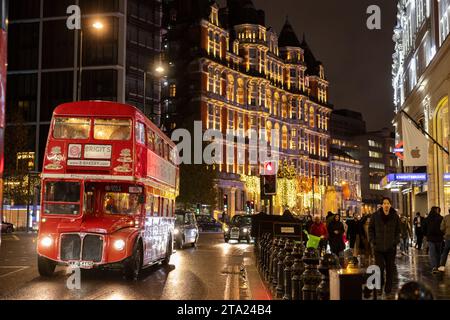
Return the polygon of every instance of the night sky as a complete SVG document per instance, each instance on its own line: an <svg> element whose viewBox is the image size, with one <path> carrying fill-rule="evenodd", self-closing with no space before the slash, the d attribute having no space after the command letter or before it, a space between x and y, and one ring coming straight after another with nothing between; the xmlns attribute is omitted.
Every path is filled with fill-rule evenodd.
<svg viewBox="0 0 450 320"><path fill-rule="evenodd" d="M392 40L393 28L396 22L396 0L252 0L256 8L264 10L266 14L266 24L273 27L279 35L287 15L300 40L305 32L306 39L316 58L324 63L326 75L330 83L330 101L336 109L349 109L361 112L367 124L367 130L376 130L390 126L394 114L392 81L391 75L392 55L394 51L394 44ZM381 30L368 30L366 26L367 15L366 10L371 5L378 5L381 9Z"/></svg>

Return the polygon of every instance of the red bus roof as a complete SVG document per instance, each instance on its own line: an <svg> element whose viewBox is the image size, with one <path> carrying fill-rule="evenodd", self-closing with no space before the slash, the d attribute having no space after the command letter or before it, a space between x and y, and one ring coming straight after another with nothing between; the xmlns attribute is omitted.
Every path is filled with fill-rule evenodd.
<svg viewBox="0 0 450 320"><path fill-rule="evenodd" d="M137 108L131 105L108 101L102 101L94 100L92 101L85 101L65 103L58 106L54 109L53 116L85 116L100 117L104 116L111 117L129 117L136 118L137 115L146 120L146 124L156 133L173 147L175 147L175 143L169 138L151 121Z"/></svg>

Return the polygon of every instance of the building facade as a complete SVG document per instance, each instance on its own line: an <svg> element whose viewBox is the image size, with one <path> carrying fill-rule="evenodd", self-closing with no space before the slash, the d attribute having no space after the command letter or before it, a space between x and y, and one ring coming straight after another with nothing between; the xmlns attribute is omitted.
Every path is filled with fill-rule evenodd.
<svg viewBox="0 0 450 320"><path fill-rule="evenodd" d="M361 213L362 209L361 182L361 172L362 166L359 160L355 159L345 152L331 146L330 153L331 182L330 184L334 189L336 195L335 199L330 199L330 203L337 205L325 209L334 212L340 212L346 216L353 216L354 214Z"/></svg>
<svg viewBox="0 0 450 320"><path fill-rule="evenodd" d="M379 131L367 132L366 125L361 113L344 109L332 111L330 127L331 129L331 145L333 150L338 150L359 163L360 171L360 212L365 213L370 213L374 211L380 203L380 199L385 196L394 198L394 206L398 207L396 196L392 194L390 190L384 190L380 184L381 180L387 175L396 172L397 164L397 160L394 151L395 140L392 131L386 128Z"/></svg>
<svg viewBox="0 0 450 320"><path fill-rule="evenodd" d="M167 45L168 50L167 57L174 67L168 85L176 87L176 95L173 100L176 111L168 127L191 126L194 121L202 121L203 130L213 129L243 137L249 129L256 130L259 140L265 141L279 150L280 163L285 162L294 167L299 175L310 179L314 177L320 187L329 183L329 120L332 109L328 103L328 85L323 66L314 56L304 39L301 43L287 20L280 34L265 25L265 14L254 7L252 1L229 0L222 9L214 1L200 0L181 0L171 2L168 8L169 31ZM219 165L220 175L217 184L220 195L225 195L231 215L245 211L245 204L249 199L258 204L256 210L260 210L259 196L247 190L244 177L259 177L261 165L227 161L240 151L235 148L225 153L224 162ZM284 206L279 203L275 212L280 213ZM222 202L217 210L224 210ZM275 130L276 134L271 134L271 130ZM246 153L249 147L247 142Z"/></svg>
<svg viewBox="0 0 450 320"><path fill-rule="evenodd" d="M440 147L429 139L428 162L427 168L403 168L405 172L427 172L428 177L426 182L417 181L411 186L402 190L404 211L410 213L418 211L428 211L431 206L439 205L445 215L450 207L450 190L446 185L446 175L449 171L448 143L449 139L449 124L448 101L450 90L450 42L448 38L450 27L450 0L399 0L398 5L398 21L394 31L395 52L393 56L393 81L395 110L397 114L393 121L396 127L396 143L402 142L401 130L401 111L405 111L444 148Z"/></svg>
<svg viewBox="0 0 450 320"><path fill-rule="evenodd" d="M16 148L10 154L6 164L10 175L14 175L25 164L26 170L40 171L53 109L58 105L65 102L76 101L80 96L82 100L106 100L132 104L142 110L157 123L159 123L162 77L154 72L155 65L161 64L161 29L162 7L161 1L127 0L15 0L10 2L9 11L9 20L10 34L8 46L9 63L8 68L8 84L6 99L6 142L15 140ZM70 5L78 5L81 10L81 22L82 38L80 29L70 30L66 23L69 16L66 12ZM93 28L93 22L100 23L101 28ZM144 86L144 72L147 80Z"/></svg>

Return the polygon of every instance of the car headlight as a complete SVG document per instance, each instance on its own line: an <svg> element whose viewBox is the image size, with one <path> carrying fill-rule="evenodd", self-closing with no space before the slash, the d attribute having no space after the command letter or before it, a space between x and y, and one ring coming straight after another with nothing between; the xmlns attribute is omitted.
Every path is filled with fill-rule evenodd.
<svg viewBox="0 0 450 320"><path fill-rule="evenodd" d="M121 239L117 240L116 240L113 245L115 250L119 251L123 250L125 247L125 241Z"/></svg>
<svg viewBox="0 0 450 320"><path fill-rule="evenodd" d="M176 228L174 230L174 235L178 235L179 234L179 230L180 229Z"/></svg>
<svg viewBox="0 0 450 320"><path fill-rule="evenodd" d="M44 247L48 248L49 247L53 244L53 240L50 236L47 236L43 237L40 241L41 246Z"/></svg>
<svg viewBox="0 0 450 320"><path fill-rule="evenodd" d="M228 227L224 227L224 232L228 232L229 230L229 228Z"/></svg>
<svg viewBox="0 0 450 320"><path fill-rule="evenodd" d="M248 231L248 229L247 228L243 228L242 232L243 230L243 233L247 233Z"/></svg>

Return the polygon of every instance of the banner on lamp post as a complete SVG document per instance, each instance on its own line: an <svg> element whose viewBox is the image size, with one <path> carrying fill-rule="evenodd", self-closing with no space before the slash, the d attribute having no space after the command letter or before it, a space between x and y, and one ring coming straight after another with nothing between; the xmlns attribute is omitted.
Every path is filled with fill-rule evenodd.
<svg viewBox="0 0 450 320"><path fill-rule="evenodd" d="M428 160L428 141L425 135L408 119L403 115L402 118L402 129L404 154L404 165L409 167L414 166L427 166Z"/></svg>

